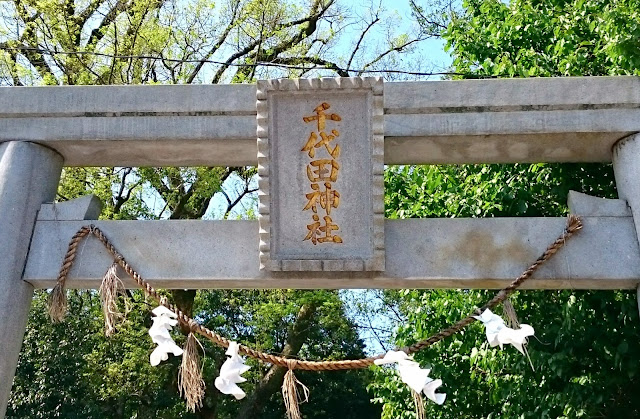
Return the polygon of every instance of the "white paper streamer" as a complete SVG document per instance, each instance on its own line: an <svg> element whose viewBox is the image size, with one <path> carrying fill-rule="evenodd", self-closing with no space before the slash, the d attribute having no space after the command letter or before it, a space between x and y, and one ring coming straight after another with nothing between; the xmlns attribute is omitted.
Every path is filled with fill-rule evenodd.
<svg viewBox="0 0 640 419"><path fill-rule="evenodd" d="M417 393L423 392L427 398L440 405L443 404L446 398L446 394L442 393L435 393L435 390L443 384L439 379L435 380L429 377L430 369L422 369L417 362L403 351L388 351L382 359L378 359L373 362L377 365L396 364L401 380Z"/></svg>
<svg viewBox="0 0 640 419"><path fill-rule="evenodd" d="M230 356L223 364L220 369L220 375L215 380L214 384L218 390L225 394L230 394L239 400L246 396L245 392L236 383L241 383L247 380L241 376L244 372L248 371L251 367L244 364L244 359L238 355L239 346L237 342L230 342L230 344L225 354Z"/></svg>
<svg viewBox="0 0 640 419"><path fill-rule="evenodd" d="M480 321L485 325L487 339L491 347L499 346L502 350L504 344L511 344L524 355L525 353L523 347L528 337L534 335L534 329L529 325L525 324L521 324L519 329L515 330L506 326L503 319L499 316L487 309L479 316L472 316Z"/></svg>
<svg viewBox="0 0 640 419"><path fill-rule="evenodd" d="M152 366L157 366L160 362L168 359L168 354L172 352L174 356L179 356L183 354L183 349L176 345L169 333L172 329L178 323L176 314L170 310L163 306L159 306L151 312L156 316L152 317L153 323L149 331L152 341L158 345L150 355L150 362Z"/></svg>

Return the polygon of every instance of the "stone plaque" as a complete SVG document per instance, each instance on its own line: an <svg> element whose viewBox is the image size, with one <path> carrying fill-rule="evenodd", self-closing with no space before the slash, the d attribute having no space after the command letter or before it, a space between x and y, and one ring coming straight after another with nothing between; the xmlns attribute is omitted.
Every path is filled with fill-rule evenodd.
<svg viewBox="0 0 640 419"><path fill-rule="evenodd" d="M274 271L384 271L384 230L383 171L384 136L383 125L383 81L379 78L324 78L320 79L288 79L259 81L257 87L257 120L259 195L260 249L260 268Z"/></svg>

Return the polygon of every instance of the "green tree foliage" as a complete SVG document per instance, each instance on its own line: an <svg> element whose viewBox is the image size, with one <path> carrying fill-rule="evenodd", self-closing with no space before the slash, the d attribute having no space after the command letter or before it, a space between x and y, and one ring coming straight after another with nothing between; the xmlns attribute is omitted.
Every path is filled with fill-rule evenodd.
<svg viewBox="0 0 640 419"><path fill-rule="evenodd" d="M639 417L640 412L634 398L640 387L638 369L640 322L634 293L623 291L520 291L512 300L523 322L536 327L536 338L529 341L530 362L511 347L504 350L488 348L482 325L474 324L463 332L415 355L417 360L433 367L432 376L443 379L448 398L444 406L428 405L427 417ZM636 42L639 22L637 2L525 0L506 3L495 0L463 1L461 10L430 10L423 4L414 4L415 14L425 30L440 29L454 58L453 71L468 77L499 76L636 74L640 53ZM386 173L386 211L389 218L426 217L558 216L566 214L566 196L569 189L609 198L616 197L610 166L593 164L500 165L396 167ZM425 291L407 290L391 294L397 298L397 306L407 321L396 332L396 344L403 346L425 338L466 315L489 299L493 293L488 291ZM408 392L393 374L381 371L372 387L376 395L375 401L383 404L383 418L412 417L413 408ZM439 22L449 20L445 30Z"/></svg>
<svg viewBox="0 0 640 419"><path fill-rule="evenodd" d="M134 295L133 309L128 315L127 320L112 339L105 340L99 297L95 292L71 291L69 301L69 313L64 323L54 325L48 320L45 292L38 291L35 296L21 355L18 373L14 381L14 389L6 417L25 418L48 418L52 417L75 418L102 417L179 417L183 410L181 402L172 384L175 380L176 358L156 368L149 366L148 355L154 346L146 334L151 322L147 312L149 308L137 291Z"/></svg>
<svg viewBox="0 0 640 419"><path fill-rule="evenodd" d="M590 76L640 74L640 47L637 41L640 37L640 3L636 0L546 0L539 1L515 0L506 4L497 0L469 0L463 2L463 10L459 13L453 13L450 23L443 35L454 58L453 64L457 72L485 76L521 77L534 76Z"/></svg>
<svg viewBox="0 0 640 419"><path fill-rule="evenodd" d="M610 166L599 164L505 164L499 165L413 166L390 167L385 173L386 190L385 203L388 218L478 217L515 216L546 216L567 214L566 200L569 191L573 190L601 197L616 198L613 174Z"/></svg>

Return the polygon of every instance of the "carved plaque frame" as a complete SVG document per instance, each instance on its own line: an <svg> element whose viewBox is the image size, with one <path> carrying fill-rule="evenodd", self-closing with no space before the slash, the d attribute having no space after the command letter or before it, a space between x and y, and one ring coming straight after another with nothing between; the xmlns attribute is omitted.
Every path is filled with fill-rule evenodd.
<svg viewBox="0 0 640 419"><path fill-rule="evenodd" d="M384 228L384 129L383 80L377 77L354 77L348 78L293 79L281 79L258 81L256 99L257 121L259 224L259 253L260 269L272 271L385 271ZM274 202L283 191L274 191L276 169L273 164L275 141L270 139L270 129L273 130L274 118L275 95L298 95L302 97L315 94L327 97L332 94L350 98L361 96L367 100L364 106L369 109L369 128L368 133L370 144L370 185L364 185L370 187L370 208L362 208L363 216L370 217L365 239L367 247L364 258L351 254L326 257L303 256L295 257L281 256L272 245L276 226L272 219L273 215L278 216Z"/></svg>

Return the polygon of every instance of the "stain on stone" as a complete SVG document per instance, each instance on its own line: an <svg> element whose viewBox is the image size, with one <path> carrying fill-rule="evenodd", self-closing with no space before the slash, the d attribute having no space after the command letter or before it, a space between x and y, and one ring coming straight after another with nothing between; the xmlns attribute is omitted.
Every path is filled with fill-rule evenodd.
<svg viewBox="0 0 640 419"><path fill-rule="evenodd" d="M447 261L469 267L473 266L476 275L483 275L487 278L492 278L501 265L508 262L511 266L518 266L521 262L523 270L537 256L534 248L517 239L512 239L504 243L496 243L496 236L487 230L474 230L465 234L456 241L447 246L443 246L440 251L442 257L436 257L436 266L439 271L450 271L451 266L445 266ZM452 259L443 255L454 254L458 256Z"/></svg>

